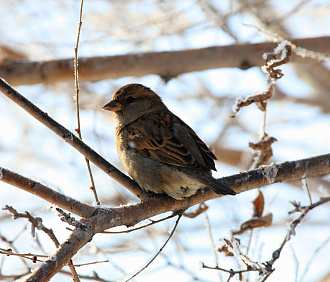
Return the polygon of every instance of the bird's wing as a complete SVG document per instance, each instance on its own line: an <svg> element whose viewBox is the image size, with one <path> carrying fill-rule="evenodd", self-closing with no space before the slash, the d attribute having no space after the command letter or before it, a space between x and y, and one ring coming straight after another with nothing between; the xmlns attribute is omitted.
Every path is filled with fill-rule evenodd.
<svg viewBox="0 0 330 282"><path fill-rule="evenodd" d="M214 155L205 144L190 127L174 115L168 112L163 112L159 113L153 113L141 118L127 126L128 134L128 145L139 153L151 159L175 166L197 168L207 171L211 169L215 170L214 161L216 158Z"/></svg>

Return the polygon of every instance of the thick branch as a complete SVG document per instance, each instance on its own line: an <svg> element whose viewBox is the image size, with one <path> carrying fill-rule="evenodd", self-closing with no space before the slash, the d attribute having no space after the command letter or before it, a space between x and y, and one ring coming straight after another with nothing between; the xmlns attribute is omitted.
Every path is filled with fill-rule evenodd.
<svg viewBox="0 0 330 282"><path fill-rule="evenodd" d="M96 81L106 79L114 79L129 76L142 76L150 74L156 74L161 76L166 79L172 78L184 73L219 68L237 68L246 69L255 66L260 66L264 64L262 57L263 53L271 51L276 47L277 43L265 42L267 43L234 45L226 46L214 46L205 48L175 51L159 52L152 52L113 56L91 57L79 58L79 77L80 81ZM15 60L4 62L0 67L0 73L11 85L28 85L42 83L51 83L72 80L73 68L73 58L65 59L45 61L31 61ZM312 38L291 40L293 43L300 47L317 52L325 53L329 52L330 46L330 37L321 37L317 38ZM292 62L306 62L311 61L311 59L293 55Z"/></svg>
<svg viewBox="0 0 330 282"><path fill-rule="evenodd" d="M228 185L238 193L261 187L278 182L287 182L296 181L304 178L316 176L322 176L330 173L330 154L294 161L272 164L261 168L240 173L219 179L224 183ZM92 207L82 203L53 190L33 180L24 177L9 170L0 167L0 180L33 194L45 200L82 217L89 218L96 210ZM142 210L139 212L135 211L124 215L125 219L120 223L116 222L114 226L105 227L105 229L116 226L125 225L133 225L138 222L152 216L165 212L175 210L185 209L193 205L221 196L208 189L182 201L177 201L171 198L165 196L159 197L147 197L139 204L133 205L129 207L137 207ZM151 213L145 214L144 209L149 209L146 207L153 207ZM111 212L119 209L113 208Z"/></svg>
<svg viewBox="0 0 330 282"><path fill-rule="evenodd" d="M0 168L0 180L4 182L17 187L47 201L52 204L54 204L66 210L82 217L89 218L95 210L95 208L86 204L80 202L70 197L66 196L61 193L54 190L38 182L23 176L4 168Z"/></svg>
<svg viewBox="0 0 330 282"><path fill-rule="evenodd" d="M29 281L40 281L49 280L57 271L61 269L74 254L81 248L90 241L95 234L109 228L123 225L130 226L155 215L170 211L185 209L191 206L221 196L208 189L206 189L189 198L179 201L165 196L149 197L136 204L112 208L105 210L100 214L89 219L84 222L84 226L80 227L73 232L67 241L63 243L59 249L43 264L31 274ZM222 178L222 181L226 183L238 193L267 185L272 183L296 180L308 177L324 175L330 173L330 154L295 161L269 165L262 168ZM57 259L55 264L54 258Z"/></svg>
<svg viewBox="0 0 330 282"><path fill-rule="evenodd" d="M270 165L257 169L222 178L221 181L229 186L238 193L265 186L273 183L297 180L309 177L326 175L330 173L330 154L288 162L279 163ZM199 192L195 195L183 200L179 201L166 196L158 197L149 197L142 200L141 203L107 210L109 213L97 218L99 222L102 226L97 227L99 231L113 227L120 225L125 225L129 226L158 214L170 211L185 209L189 207L221 196L215 193L210 189L206 189Z"/></svg>
<svg viewBox="0 0 330 282"><path fill-rule="evenodd" d="M94 229L92 225L82 225L75 230L64 243L62 243L55 253L51 256L36 270L25 280L30 282L34 281L36 282L49 281L62 267L68 263L72 256L76 253L86 244L91 241L95 233ZM57 264L60 260L61 264Z"/></svg>

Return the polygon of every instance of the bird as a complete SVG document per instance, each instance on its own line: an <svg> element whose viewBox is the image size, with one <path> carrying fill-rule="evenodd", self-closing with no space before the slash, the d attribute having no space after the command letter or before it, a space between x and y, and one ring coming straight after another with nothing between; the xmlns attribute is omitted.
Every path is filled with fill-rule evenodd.
<svg viewBox="0 0 330 282"><path fill-rule="evenodd" d="M209 187L218 194L228 195L236 195L235 191L212 177L211 170L216 170L214 161L218 159L207 146L187 124L169 110L158 95L149 88L141 84L133 83L121 87L114 93L111 100L101 109L113 112L113 119L115 126L115 138L116 148L121 162L132 179L146 192L152 192L158 194L165 194L177 200L182 200L193 195L201 188Z"/></svg>

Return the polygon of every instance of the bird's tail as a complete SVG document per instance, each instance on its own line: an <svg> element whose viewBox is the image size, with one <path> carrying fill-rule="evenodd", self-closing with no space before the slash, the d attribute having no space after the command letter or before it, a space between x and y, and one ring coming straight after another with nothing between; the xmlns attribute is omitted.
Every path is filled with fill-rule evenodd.
<svg viewBox="0 0 330 282"><path fill-rule="evenodd" d="M218 180L214 178L210 175L205 174L201 176L199 180L204 184L212 189L215 193L219 194L228 195L236 195L236 192L230 188L226 185L222 183Z"/></svg>

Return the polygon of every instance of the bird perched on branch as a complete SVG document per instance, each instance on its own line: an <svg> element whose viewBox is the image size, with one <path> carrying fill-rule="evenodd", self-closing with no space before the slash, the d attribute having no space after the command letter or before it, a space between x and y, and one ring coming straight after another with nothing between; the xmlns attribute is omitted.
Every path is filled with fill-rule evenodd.
<svg viewBox="0 0 330 282"><path fill-rule="evenodd" d="M140 84L128 84L118 89L113 96L111 101L105 105L102 109L112 111L115 123L115 140L118 154L129 175L136 181L143 190L159 194L164 193L178 200L191 196L199 189L207 186L217 193L235 195L234 191L211 176L211 170L216 170L214 162L216 158L212 152L190 127L168 109L157 94L150 89Z"/></svg>

